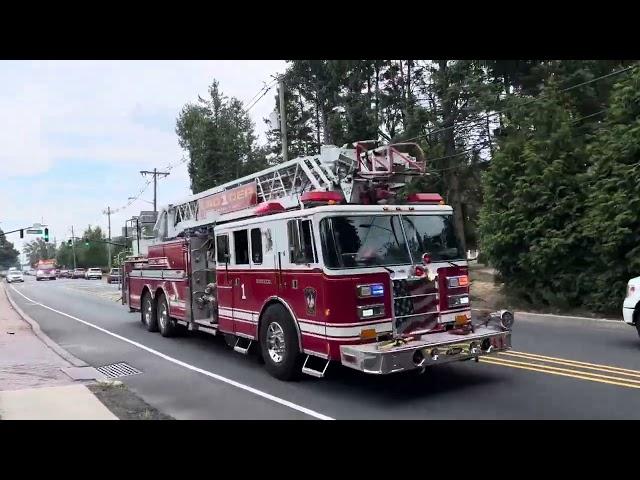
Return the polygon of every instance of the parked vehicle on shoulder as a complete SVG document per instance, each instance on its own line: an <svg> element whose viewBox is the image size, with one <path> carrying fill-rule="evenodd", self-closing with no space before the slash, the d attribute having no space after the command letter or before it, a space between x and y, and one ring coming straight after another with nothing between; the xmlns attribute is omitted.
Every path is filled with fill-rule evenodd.
<svg viewBox="0 0 640 480"><path fill-rule="evenodd" d="M23 274L21 271L14 267L9 269L6 275L6 279L7 283L20 282L24 282Z"/></svg>
<svg viewBox="0 0 640 480"><path fill-rule="evenodd" d="M77 268L75 269L74 269L71 275L71 278L74 279L80 278L84 278L86 269L82 268Z"/></svg>
<svg viewBox="0 0 640 480"><path fill-rule="evenodd" d="M107 279L107 283L111 284L112 283L120 283L121 279L120 270L117 268L112 268L108 275Z"/></svg>
<svg viewBox="0 0 640 480"><path fill-rule="evenodd" d="M86 271L85 275L85 279L91 280L92 279L97 279L101 280L102 278L102 270L99 268L90 268Z"/></svg>
<svg viewBox="0 0 640 480"><path fill-rule="evenodd" d="M640 336L640 277L636 277L628 280L626 297L623 302L623 309L622 307L624 321L628 324L636 327L636 328Z"/></svg>
<svg viewBox="0 0 640 480"><path fill-rule="evenodd" d="M71 271L67 269L61 269L58 275L59 278L69 278L70 276Z"/></svg>

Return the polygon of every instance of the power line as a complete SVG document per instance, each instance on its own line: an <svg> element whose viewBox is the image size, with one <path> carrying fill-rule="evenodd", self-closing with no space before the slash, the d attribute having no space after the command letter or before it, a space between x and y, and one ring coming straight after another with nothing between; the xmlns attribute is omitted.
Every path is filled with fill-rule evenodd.
<svg viewBox="0 0 640 480"><path fill-rule="evenodd" d="M248 101L247 102L243 102L243 105L248 104L249 104L255 100L265 89L273 87L273 86L277 81L278 80L274 80L269 84L266 83L268 82L263 82L264 84L262 88Z"/></svg>
<svg viewBox="0 0 640 480"><path fill-rule="evenodd" d="M545 98L545 94L543 94L518 105L514 105L498 111L482 116L480 120L474 122L466 126L464 125L452 125L434 130L427 133L403 140L406 142L414 140L455 128L467 129L476 126L480 125L489 118L513 109L523 107ZM558 92L565 92L617 75L621 74L638 67L640 63L636 63L624 68L592 79L560 90Z"/></svg>
<svg viewBox="0 0 640 480"><path fill-rule="evenodd" d="M455 154L427 159L431 162L433 162L445 159L457 157L478 149L481 150L489 146L489 141L476 144L469 148L460 152ZM597 112L587 115L578 118L571 121L570 124L575 124L581 121L601 114L606 112L610 109L608 107ZM461 164L440 169L432 169L427 173L434 173L451 170L459 168L463 168L469 166L466 164Z"/></svg>
<svg viewBox="0 0 640 480"><path fill-rule="evenodd" d="M276 83L274 83L262 93L262 95L255 100L250 106L245 109L245 113L248 113L259 101L260 100L272 89L275 84Z"/></svg>

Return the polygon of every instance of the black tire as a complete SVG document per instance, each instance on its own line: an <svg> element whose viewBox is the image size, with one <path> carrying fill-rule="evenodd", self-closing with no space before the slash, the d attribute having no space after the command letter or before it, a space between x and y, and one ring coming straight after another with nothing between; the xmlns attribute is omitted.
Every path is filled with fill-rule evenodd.
<svg viewBox="0 0 640 480"><path fill-rule="evenodd" d="M176 333L177 325L175 320L170 317L169 312L169 308L164 294L160 294L157 298L156 303L157 308L156 311L156 316L158 320L158 324L160 332L163 337L173 337Z"/></svg>
<svg viewBox="0 0 640 480"><path fill-rule="evenodd" d="M141 307L141 320L144 325L149 332L157 332L158 330L157 311L154 305L154 302L150 295L147 291L142 298Z"/></svg>
<svg viewBox="0 0 640 480"><path fill-rule="evenodd" d="M297 378L301 371L301 355L296 328L289 312L281 304L275 304L268 307L262 318L259 337L262 356L264 360L266 369L271 375L280 380L289 381ZM273 328L276 334L275 342L271 347L280 345L280 338L284 338L284 351L274 354L282 359L277 361L269 351L268 335L271 324L276 324ZM280 336L276 335L281 332Z"/></svg>
<svg viewBox="0 0 640 480"><path fill-rule="evenodd" d="M40 281L41 279L40 278L36 278L36 281Z"/></svg>

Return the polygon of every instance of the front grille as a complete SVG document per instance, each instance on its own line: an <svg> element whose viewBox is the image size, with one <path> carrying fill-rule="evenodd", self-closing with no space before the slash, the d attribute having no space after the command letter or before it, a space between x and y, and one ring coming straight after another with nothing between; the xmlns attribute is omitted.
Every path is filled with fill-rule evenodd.
<svg viewBox="0 0 640 480"><path fill-rule="evenodd" d="M428 330L434 327L437 322L438 310L438 297L434 282L430 282L424 278L420 278L413 280L393 280L393 304L395 320L395 334L411 333L411 331Z"/></svg>

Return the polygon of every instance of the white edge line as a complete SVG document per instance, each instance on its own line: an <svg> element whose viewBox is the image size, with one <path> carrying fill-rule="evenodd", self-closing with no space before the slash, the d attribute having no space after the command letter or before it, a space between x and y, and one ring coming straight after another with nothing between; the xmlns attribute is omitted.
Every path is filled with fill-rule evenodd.
<svg viewBox="0 0 640 480"><path fill-rule="evenodd" d="M322 420L335 420L333 418L262 391L252 387L195 366L171 357L151 348L81 319L55 309L29 298L11 286L11 289L27 300L35 304L100 331L113 337L135 346L152 354L178 365L188 369L202 374L267 399L284 406Z"/></svg>

